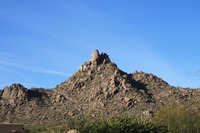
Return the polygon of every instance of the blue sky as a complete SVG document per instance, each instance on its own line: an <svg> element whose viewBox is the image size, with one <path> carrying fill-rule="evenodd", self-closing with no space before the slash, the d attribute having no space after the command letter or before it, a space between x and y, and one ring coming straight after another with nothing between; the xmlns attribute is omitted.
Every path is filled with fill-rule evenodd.
<svg viewBox="0 0 200 133"><path fill-rule="evenodd" d="M198 71L200 67L199 57L200 43L200 0L195 0L191 1L187 0L110 0L61 0L57 1L53 0L0 0L0 7L0 90L13 83L22 83L26 88L37 87L52 88L64 81L77 70L82 63L89 60L91 52L95 49L99 49L100 52L105 52L110 56L111 60L117 64L119 68L128 73L136 71L143 71L148 73L152 73L162 78L171 85L175 86L195 88L200 87L200 77Z"/></svg>

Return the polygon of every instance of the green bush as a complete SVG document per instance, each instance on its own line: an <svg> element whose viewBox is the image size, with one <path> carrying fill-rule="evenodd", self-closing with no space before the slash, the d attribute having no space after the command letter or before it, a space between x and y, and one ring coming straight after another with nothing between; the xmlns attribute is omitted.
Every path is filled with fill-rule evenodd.
<svg viewBox="0 0 200 133"><path fill-rule="evenodd" d="M154 114L155 116L151 119L155 122L160 123L166 126L170 132L175 133L195 133L200 132L200 111L193 109L189 107L181 107L173 105L171 105L166 107L165 107L160 110L156 113Z"/></svg>
<svg viewBox="0 0 200 133"><path fill-rule="evenodd" d="M76 129L80 131L82 133L167 133L167 127L163 126L159 124L155 124L151 122L147 121L142 121L133 117L129 116L117 116L106 120L96 120L92 122L88 122L87 120L83 119L75 120L71 120L71 125L69 125L70 123L63 125L47 127L35 127L27 128L25 129L25 133L54 133L64 133L70 129Z"/></svg>
<svg viewBox="0 0 200 133"><path fill-rule="evenodd" d="M132 117L124 116L119 116L106 120L101 120L90 123L83 129L80 129L81 133L165 133L167 132L167 128L158 124L154 124L149 122L145 122L145 123Z"/></svg>
<svg viewBox="0 0 200 133"><path fill-rule="evenodd" d="M41 132L48 131L48 129L44 127L38 127L34 126L34 127L25 128L24 133L37 133Z"/></svg>

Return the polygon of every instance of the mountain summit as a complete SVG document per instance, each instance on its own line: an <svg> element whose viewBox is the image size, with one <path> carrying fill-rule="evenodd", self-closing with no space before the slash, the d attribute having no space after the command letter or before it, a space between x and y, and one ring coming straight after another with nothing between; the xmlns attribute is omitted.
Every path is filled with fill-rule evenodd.
<svg viewBox="0 0 200 133"><path fill-rule="evenodd" d="M38 88L27 89L18 83L4 88L4 90L0 91L0 109L2 110L0 113L0 121L3 122L5 121L16 122L24 121L30 124L43 124L52 122L60 123L64 123L71 118L77 118L83 115L93 118L98 117L106 117L119 114L139 115L144 112L154 112L165 105L172 104L192 106L195 108L199 108L200 90L184 88L179 88L171 86L160 78L152 74L136 71L132 73L128 74L119 69L115 63L111 62L109 56L105 53L100 54L98 50L94 50L90 56L90 60L82 64L76 72L69 78L65 81L59 84L54 88L49 90Z"/></svg>

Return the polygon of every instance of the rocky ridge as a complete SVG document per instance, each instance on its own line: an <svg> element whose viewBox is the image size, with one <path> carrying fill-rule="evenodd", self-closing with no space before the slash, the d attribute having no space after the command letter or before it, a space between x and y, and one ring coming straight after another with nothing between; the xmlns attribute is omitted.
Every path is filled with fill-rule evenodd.
<svg viewBox="0 0 200 133"><path fill-rule="evenodd" d="M171 86L160 78L152 74L136 71L130 74L128 74L119 69L116 64L112 62L106 53L99 54L99 50L94 50L90 57L90 60L82 64L78 70L67 80L59 84L54 88L49 90L37 88L27 89L18 83L4 88L4 90L0 91L0 109L2 110L0 113L0 122L8 121L13 122L24 122L29 124L64 123L72 118L77 118L84 115L93 118L107 117L119 114L139 115L143 112L153 112L168 104L176 104L182 106L188 106L200 109L200 89L179 88Z"/></svg>

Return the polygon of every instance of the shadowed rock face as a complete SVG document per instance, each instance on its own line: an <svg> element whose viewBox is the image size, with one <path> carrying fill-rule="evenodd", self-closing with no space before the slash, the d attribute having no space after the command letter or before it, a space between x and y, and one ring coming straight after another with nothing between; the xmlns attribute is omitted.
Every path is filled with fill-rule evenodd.
<svg viewBox="0 0 200 133"><path fill-rule="evenodd" d="M99 54L99 50L95 50L91 55L90 60L82 64L78 70L70 77L65 81L59 84L54 88L49 90L36 88L28 90L19 84L14 84L3 89L0 101L0 121L4 121L8 120L12 122L17 122L21 120L25 121L30 124L36 124L40 123L45 124L50 124L50 122L65 123L71 118L78 118L83 115L91 117L92 119L98 117L107 117L118 114L140 115L143 112L153 112L159 109L159 108L168 104L187 105L196 108L200 107L200 89L198 90L186 88L179 88L171 86L160 78L152 74L141 72L136 72L128 74L120 70L115 63L111 62L109 56L105 53ZM17 100L21 98L21 102Z"/></svg>
<svg viewBox="0 0 200 133"><path fill-rule="evenodd" d="M1 98L3 91L4 90L0 90L0 98Z"/></svg>
<svg viewBox="0 0 200 133"><path fill-rule="evenodd" d="M2 98L9 99L14 99L25 100L27 96L27 89L23 86L20 84L12 84L11 86L5 87L3 91Z"/></svg>

